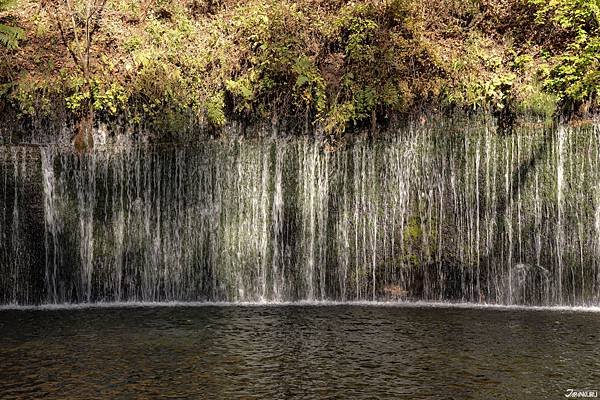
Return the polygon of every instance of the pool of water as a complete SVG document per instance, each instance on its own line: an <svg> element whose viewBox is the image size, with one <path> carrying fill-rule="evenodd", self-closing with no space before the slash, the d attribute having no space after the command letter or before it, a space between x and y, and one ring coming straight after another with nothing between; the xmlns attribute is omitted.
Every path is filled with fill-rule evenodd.
<svg viewBox="0 0 600 400"><path fill-rule="evenodd" d="M290 305L232 305L115 307L44 309L0 309L0 398L144 398L255 399L394 398L426 399L430 398L535 399L563 398L568 389L600 389L600 313L568 310L467 307L389 306L359 304Z"/></svg>

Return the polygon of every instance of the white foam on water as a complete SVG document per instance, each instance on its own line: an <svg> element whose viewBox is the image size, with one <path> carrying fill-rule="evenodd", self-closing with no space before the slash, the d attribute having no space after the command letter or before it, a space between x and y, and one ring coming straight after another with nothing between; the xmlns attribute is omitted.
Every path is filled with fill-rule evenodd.
<svg viewBox="0 0 600 400"><path fill-rule="evenodd" d="M306 301L284 302L190 302L174 301L172 302L114 302L46 304L38 305L24 305L14 304L0 305L0 311L25 311L29 310L42 311L67 310L140 308L164 308L168 307L177 308L204 307L341 307L374 307L379 308L383 307L396 308L436 308L511 311L538 311L600 313L600 305L562 306L563 305L550 306L507 305L499 304L473 303L411 301L351 301L347 302L331 301Z"/></svg>

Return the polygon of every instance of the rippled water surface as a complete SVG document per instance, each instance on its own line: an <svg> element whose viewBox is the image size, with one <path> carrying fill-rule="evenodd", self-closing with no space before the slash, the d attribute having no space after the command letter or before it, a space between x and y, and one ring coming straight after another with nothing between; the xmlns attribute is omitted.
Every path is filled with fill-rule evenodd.
<svg viewBox="0 0 600 400"><path fill-rule="evenodd" d="M159 397L212 399L253 398L265 399L380 398L482 398L531 399L564 398L567 388L600 389L600 314L591 312L439 307L387 307L363 305L222 306L4 310L0 311L0 398L155 398Z"/></svg>

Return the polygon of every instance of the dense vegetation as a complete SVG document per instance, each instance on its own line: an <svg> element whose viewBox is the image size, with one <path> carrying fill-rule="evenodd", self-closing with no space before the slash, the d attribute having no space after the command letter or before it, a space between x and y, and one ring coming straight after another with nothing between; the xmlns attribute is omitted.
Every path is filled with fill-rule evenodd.
<svg viewBox="0 0 600 400"><path fill-rule="evenodd" d="M120 117L133 124L176 133L189 126L211 126L216 132L229 122L304 121L334 136L357 127L375 128L398 117L435 112L491 112L504 122L524 113L545 119L555 115L584 115L597 110L600 85L599 50L600 0L308 0L286 1L264 0L72 0L0 1L0 44L5 46L0 57L0 112L11 109L22 120L64 118L74 121L110 120Z"/></svg>

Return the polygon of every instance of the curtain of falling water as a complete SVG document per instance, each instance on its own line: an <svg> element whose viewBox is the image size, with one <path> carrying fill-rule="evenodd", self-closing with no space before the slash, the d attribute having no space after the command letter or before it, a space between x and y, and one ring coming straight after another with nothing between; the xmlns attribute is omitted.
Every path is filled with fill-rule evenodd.
<svg viewBox="0 0 600 400"><path fill-rule="evenodd" d="M600 290L600 128L524 128L508 137L495 133L491 127L479 126L457 131L423 128L401 131L373 143L356 139L334 153L325 151L321 143L303 138L236 142L212 141L193 146L139 146L98 149L91 154L77 155L65 149L12 147L2 150L1 181L0 303L37 303L194 300L207 301L384 300L402 299L445 300L513 304L597 304Z"/></svg>

